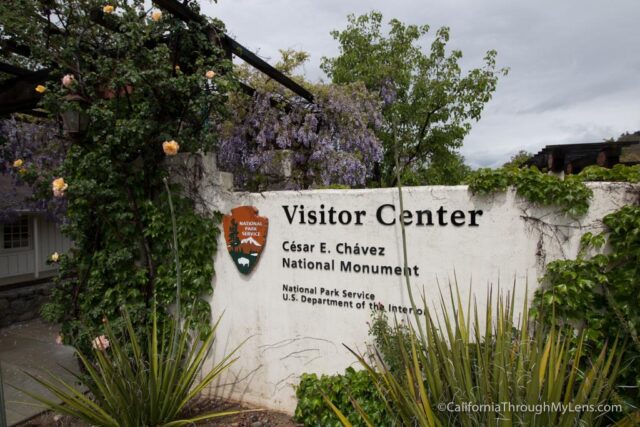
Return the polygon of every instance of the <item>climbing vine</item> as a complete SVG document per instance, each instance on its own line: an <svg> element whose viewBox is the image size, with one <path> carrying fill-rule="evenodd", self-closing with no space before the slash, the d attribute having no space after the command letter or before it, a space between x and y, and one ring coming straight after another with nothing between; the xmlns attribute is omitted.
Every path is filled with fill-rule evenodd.
<svg viewBox="0 0 640 427"><path fill-rule="evenodd" d="M605 216L601 221L606 228L602 233L587 232L582 236L580 249L576 258L556 260L546 265L546 272L541 281L543 286L536 292L531 313L546 322L584 328L588 342L589 355L597 355L610 339L617 337L628 343L622 364L623 368L618 384L618 396L629 404L637 407L640 402L640 288L640 205L627 205ZM557 206L572 217L584 215L588 210L592 192L583 182L592 181L640 183L640 165L631 166L617 165L610 169L594 166L587 167L580 174L567 176L563 179L542 172L535 168L525 169L508 168L498 169L481 169L473 173L468 180L469 187L473 194L484 195L502 191L513 185L519 196L533 203L544 206Z"/></svg>
<svg viewBox="0 0 640 427"><path fill-rule="evenodd" d="M640 165L628 166L617 164L611 169L598 166L590 166L584 169L578 176L584 181L597 181L620 182L625 182L636 183L640 182Z"/></svg>
<svg viewBox="0 0 640 427"><path fill-rule="evenodd" d="M127 305L135 324L143 326L148 320L153 299L168 311L175 301L176 283L171 247L171 218L163 181L169 174L167 159L181 152L196 153L211 150L217 139L216 125L226 114L227 93L235 87L231 66L222 49L210 40L204 24L193 22L187 24L159 10L151 10L143 0L71 0L63 2L36 0L18 0L10 4L0 3L0 35L28 47L33 68L49 68L48 78L34 84L34 92L42 95L39 107L48 113L49 120L66 128L64 154L60 162L52 162L42 168L27 151L14 150L2 162L14 171L20 184L31 185L36 195L65 203L63 231L75 243L68 253L52 255L50 261L61 265L51 300L43 309L44 318L62 324L63 342L86 350L91 341L85 326L99 329L106 317L113 324L118 322L120 306ZM182 292L183 312L195 319L202 330L209 328L211 313L205 297L210 292L218 220L189 198L180 196L180 187L173 185L183 280ZM68 123L59 120L70 115L78 116L87 128L71 130ZM199 13L197 2L186 2L193 12Z"/></svg>
<svg viewBox="0 0 640 427"><path fill-rule="evenodd" d="M588 210L592 192L583 182L579 176L570 175L563 179L542 172L534 167L522 169L514 168L490 169L486 168L480 169L472 173L466 181L471 192L475 195L486 195L496 192L503 192L509 187L513 186L519 196L533 203L543 206L558 206L564 212L573 217L584 215Z"/></svg>
<svg viewBox="0 0 640 427"><path fill-rule="evenodd" d="M619 394L636 406L640 401L640 341L638 337L640 329L640 206L628 205L602 218L607 230L598 234L587 233L582 236L580 252L575 259L553 261L548 264L546 273L542 280L544 286L535 293L533 311L549 323L570 324L585 329L591 352L595 355L610 340L618 337L627 343L621 373Z"/></svg>
<svg viewBox="0 0 640 427"><path fill-rule="evenodd" d="M558 206L566 213L573 217L578 217L583 215L587 212L592 195L592 191L583 183L593 181L621 182L640 183L640 165L628 166L619 164L610 169L597 166L590 166L584 169L580 174L567 176L563 179L543 172L534 167L528 168L502 168L498 169L482 168L470 174L466 182L474 195L488 195L493 193L506 191L508 187L514 187L518 196L538 205L545 206Z"/></svg>

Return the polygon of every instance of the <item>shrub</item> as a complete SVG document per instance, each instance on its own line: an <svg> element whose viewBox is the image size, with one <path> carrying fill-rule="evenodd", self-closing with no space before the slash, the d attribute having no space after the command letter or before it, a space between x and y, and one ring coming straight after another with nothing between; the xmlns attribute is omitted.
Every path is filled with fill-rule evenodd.
<svg viewBox="0 0 640 427"><path fill-rule="evenodd" d="M385 311L374 311L372 314L372 319L369 330L369 335L374 337L375 350L379 353L389 370L395 374L403 374L404 370L402 355L402 351L409 352L411 347L410 332L409 327L403 322L398 322L396 318L391 324Z"/></svg>
<svg viewBox="0 0 640 427"><path fill-rule="evenodd" d="M365 425L360 418L352 402L354 401L369 414L375 425L382 426L391 425L392 418L387 411L383 400L378 393L372 377L365 371L357 371L350 367L345 370L345 375L322 375L319 379L316 374L303 374L296 390L298 402L295 412L295 420L307 426L327 427L341 425L339 419L323 401L323 396L329 397L345 415L353 425L360 426Z"/></svg>

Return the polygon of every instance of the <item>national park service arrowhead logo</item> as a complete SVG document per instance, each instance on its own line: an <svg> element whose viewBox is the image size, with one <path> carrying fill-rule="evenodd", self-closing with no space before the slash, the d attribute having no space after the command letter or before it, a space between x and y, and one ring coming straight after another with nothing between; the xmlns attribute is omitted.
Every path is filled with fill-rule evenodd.
<svg viewBox="0 0 640 427"><path fill-rule="evenodd" d="M258 210L252 206L241 206L231 210L231 214L224 216L223 220L224 234L228 251L237 267L240 272L244 274L249 274L257 263L266 243L268 228L268 218L258 216Z"/></svg>

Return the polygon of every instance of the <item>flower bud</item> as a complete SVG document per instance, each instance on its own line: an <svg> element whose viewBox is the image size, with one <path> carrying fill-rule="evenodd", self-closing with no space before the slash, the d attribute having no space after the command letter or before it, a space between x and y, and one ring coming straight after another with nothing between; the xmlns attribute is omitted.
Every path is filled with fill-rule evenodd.
<svg viewBox="0 0 640 427"><path fill-rule="evenodd" d="M66 74L62 79L62 85L67 88L71 87L74 82L75 82L75 78L74 75L70 74Z"/></svg>

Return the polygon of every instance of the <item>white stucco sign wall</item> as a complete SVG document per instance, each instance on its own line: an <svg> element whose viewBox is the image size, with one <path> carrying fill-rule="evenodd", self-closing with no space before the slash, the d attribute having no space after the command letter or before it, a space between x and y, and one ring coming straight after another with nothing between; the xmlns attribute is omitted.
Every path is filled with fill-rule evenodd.
<svg viewBox="0 0 640 427"><path fill-rule="evenodd" d="M268 236L257 263L249 274L242 273L227 250L227 245L222 232L215 260L216 272L212 305L215 317L223 312L214 359L218 358L246 339L239 353L240 359L231 367L219 384L221 394L250 403L292 412L296 405L294 387L303 372L338 373L354 363L354 358L342 344L362 350L369 339L367 323L374 308L402 315L411 308L404 285L400 219L406 223L409 273L415 295L424 294L428 303L438 303L439 287L445 292L455 276L464 298L471 291L482 308L489 286L510 290L515 282L517 303L521 306L528 282L530 297L546 264L553 259L576 256L580 237L585 231L601 231L603 215L637 199L626 184L591 184L594 196L589 213L578 221L572 221L554 209L537 209L511 192L483 198L471 196L466 187L417 187L404 189L405 213L400 213L397 189L365 190L324 190L296 192L238 193L213 193L206 195L216 209L226 214L238 206L254 206L259 216L268 218Z"/></svg>

